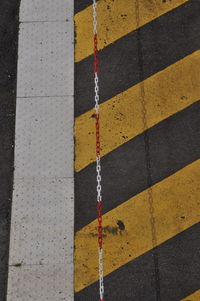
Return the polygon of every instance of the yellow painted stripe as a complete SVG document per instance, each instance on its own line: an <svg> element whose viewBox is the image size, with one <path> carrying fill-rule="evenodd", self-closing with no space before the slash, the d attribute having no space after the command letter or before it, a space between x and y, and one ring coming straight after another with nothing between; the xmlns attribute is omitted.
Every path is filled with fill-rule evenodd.
<svg viewBox="0 0 200 301"><path fill-rule="evenodd" d="M171 10L188 1L189 0L180 0L166 1L156 0L152 1L146 0L99 0L98 5L98 25L99 45L99 49L101 49L125 35L149 22L163 14ZM90 6L75 15L76 40L75 55L75 61L77 62L92 54L93 50L93 31L92 6ZM139 11L139 16L136 16L137 11ZM135 8L137 4L139 8Z"/></svg>
<svg viewBox="0 0 200 301"><path fill-rule="evenodd" d="M200 299L200 290L197 291L193 294L181 300L184 301L199 301Z"/></svg>
<svg viewBox="0 0 200 301"><path fill-rule="evenodd" d="M111 99L100 105L101 115L101 155L103 156L144 131L142 107L142 96L145 100L147 115L147 122L149 128L166 118L183 109L194 102L200 99L199 71L200 69L200 51L197 51L142 82L117 95ZM75 119L75 130L76 144L75 149L76 155L75 166L75 170L79 171L91 163L95 161L95 147L94 118L90 117L95 113L91 110Z"/></svg>
<svg viewBox="0 0 200 301"><path fill-rule="evenodd" d="M149 204L149 191L146 190L120 205L103 216L104 234L104 269L106 275L151 249L152 249L152 240ZM155 224L157 240L157 246L167 240L196 223L200 221L200 199L199 201L200 189L199 183L200 175L200 160L199 160L188 166L159 183L155 184L152 188ZM89 285L98 279L98 262L96 228L98 222L94 221L76 233L75 240L75 290L78 291ZM119 231L117 223L119 219L125 224L125 230Z"/></svg>

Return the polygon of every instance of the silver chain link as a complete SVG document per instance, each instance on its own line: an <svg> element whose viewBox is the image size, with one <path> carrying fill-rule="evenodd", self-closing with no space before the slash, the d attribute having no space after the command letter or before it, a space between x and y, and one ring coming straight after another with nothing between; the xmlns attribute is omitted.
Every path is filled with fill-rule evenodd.
<svg viewBox="0 0 200 301"><path fill-rule="evenodd" d="M104 282L103 263L103 249L99 247L98 249L99 257L99 288L100 300L104 300ZM102 201L102 197L101 192L102 192L101 181L101 168L100 155L96 157L96 162L97 182L97 202L101 202ZM95 110L97 115L99 115L99 81L98 74L99 73L95 72L94 77L94 82L95 102ZM97 5L96 0L93 0L93 27L94 35L97 35Z"/></svg>
<svg viewBox="0 0 200 301"><path fill-rule="evenodd" d="M93 30L94 34L97 34L97 5L96 0L93 0Z"/></svg>
<svg viewBox="0 0 200 301"><path fill-rule="evenodd" d="M96 72L94 77L95 91L95 106L96 114L100 113L99 112L99 85L98 81L99 83L98 75Z"/></svg>
<svg viewBox="0 0 200 301"><path fill-rule="evenodd" d="M97 179L97 201L102 201L102 197L101 192L102 189L101 184L101 168L100 161L100 157L97 157L96 159L96 163Z"/></svg>
<svg viewBox="0 0 200 301"><path fill-rule="evenodd" d="M104 279L103 270L103 249L99 248L98 251L99 249L99 285L100 299L102 299L103 301L104 295L104 281L103 277Z"/></svg>

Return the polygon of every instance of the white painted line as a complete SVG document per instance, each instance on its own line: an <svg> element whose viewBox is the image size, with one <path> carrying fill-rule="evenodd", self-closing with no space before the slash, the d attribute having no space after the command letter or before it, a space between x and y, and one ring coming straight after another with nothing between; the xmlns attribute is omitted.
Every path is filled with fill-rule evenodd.
<svg viewBox="0 0 200 301"><path fill-rule="evenodd" d="M67 97L29 98L21 98L17 99L17 110L16 131L15 140L16 144L15 155L15 178L19 179L23 178L27 179L36 178L60 178L73 177L73 126L73 96Z"/></svg>
<svg viewBox="0 0 200 301"><path fill-rule="evenodd" d="M48 96L58 96L73 95L73 48L72 21L67 22L44 22L22 23L20 26L19 45L19 49L18 53L19 57L18 62L17 97Z"/></svg>
<svg viewBox="0 0 200 301"><path fill-rule="evenodd" d="M63 0L54 1L49 0L22 0L20 18L19 51L17 89L16 134L14 185L11 228L8 288L7 301L50 301L73 300L73 281L74 193L73 164L74 157L73 144L73 131L74 101L73 97L74 81L73 28L73 0Z"/></svg>
<svg viewBox="0 0 200 301"><path fill-rule="evenodd" d="M54 264L39 266L23 266L20 270L10 266L10 285L12 285L12 294L9 293L7 299L13 301L17 300L24 301L28 300L41 301L52 301L56 300L63 301L73 300L72 289L67 278L62 276L69 274L69 277L72 274L71 265L66 263L65 265L58 264L54 265ZM57 289L60 288L60 290Z"/></svg>
<svg viewBox="0 0 200 301"><path fill-rule="evenodd" d="M73 199L73 179L45 180L36 181L16 180L15 184L13 210L12 217L12 232L10 246L10 262L9 279L8 300L26 301L33 300L73 300L73 283L72 279L73 271L73 264L72 260L73 256L73 212L74 208ZM22 266L15 267L16 264Z"/></svg>
<svg viewBox="0 0 200 301"><path fill-rule="evenodd" d="M73 179L65 179L49 180L50 181L44 180L17 180L15 184L14 195L15 201L13 204L13 216L12 214L13 231L18 233L18 237L12 236L11 238L10 265L14 265L17 263L21 263L27 265L33 265L64 264L69 261L68 260L67 254L73 255L71 240L73 240L73 187ZM66 214L71 214L66 218ZM32 243L27 244L28 240Z"/></svg>
<svg viewBox="0 0 200 301"><path fill-rule="evenodd" d="M31 0L21 0L20 19L22 22L45 21L66 21L66 19L73 19L73 11L72 7L73 3L73 0Z"/></svg>

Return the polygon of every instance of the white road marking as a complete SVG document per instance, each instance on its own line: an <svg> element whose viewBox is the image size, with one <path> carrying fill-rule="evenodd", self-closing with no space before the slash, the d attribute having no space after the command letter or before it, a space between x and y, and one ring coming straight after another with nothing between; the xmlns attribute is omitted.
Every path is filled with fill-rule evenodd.
<svg viewBox="0 0 200 301"><path fill-rule="evenodd" d="M74 154L73 149L73 119L74 111L73 107L74 73L74 57L73 42L74 38L73 17L73 0L22 0L20 14L19 50L17 88L17 97L14 186L11 227L8 290L7 301L47 301L73 300L73 244L74 232L73 228L74 218L74 190L73 167Z"/></svg>

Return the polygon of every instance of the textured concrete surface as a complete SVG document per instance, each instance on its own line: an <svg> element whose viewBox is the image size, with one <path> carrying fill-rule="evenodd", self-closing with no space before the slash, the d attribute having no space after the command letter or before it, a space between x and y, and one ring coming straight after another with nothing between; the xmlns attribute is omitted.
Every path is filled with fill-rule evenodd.
<svg viewBox="0 0 200 301"><path fill-rule="evenodd" d="M73 300L73 242L74 232L73 228L74 222L73 155L73 84L74 80L73 71L73 1L29 1L25 0L21 2L20 17L20 27L18 57L17 95L16 108L15 157L14 187L11 222L10 247L8 285L7 301L32 301L47 301Z"/></svg>

